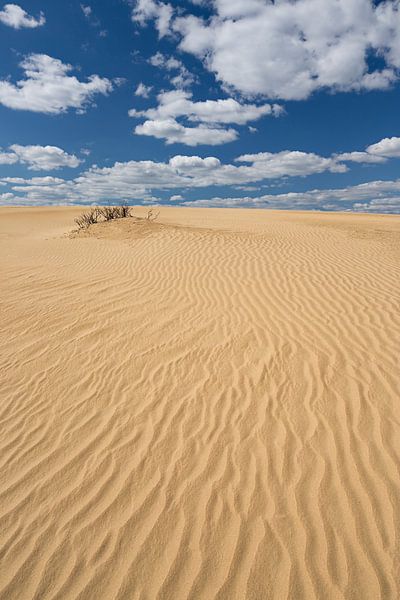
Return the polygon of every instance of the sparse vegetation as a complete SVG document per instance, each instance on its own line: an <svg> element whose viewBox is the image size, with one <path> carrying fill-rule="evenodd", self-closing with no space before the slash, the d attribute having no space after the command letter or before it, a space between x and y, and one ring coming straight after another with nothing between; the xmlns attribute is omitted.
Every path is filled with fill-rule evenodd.
<svg viewBox="0 0 400 600"><path fill-rule="evenodd" d="M151 222L156 220L157 219L159 215L159 211L156 213L154 213L153 209L150 209L147 214L146 220L151 221Z"/></svg>
<svg viewBox="0 0 400 600"><path fill-rule="evenodd" d="M108 206L99 208L100 216L104 221L108 221L121 218L126 218L131 216L131 207L124 203L117 206Z"/></svg>
<svg viewBox="0 0 400 600"><path fill-rule="evenodd" d="M77 218L75 220L79 230L86 230L90 225L101 222L124 218L132 217L139 221L143 221L154 222L158 217L160 212L156 212L152 209L149 210L146 217L135 217L132 213L132 208L125 203L115 206L93 207L87 212L83 213Z"/></svg>
<svg viewBox="0 0 400 600"><path fill-rule="evenodd" d="M109 207L103 207L100 209L101 215L105 221L109 221L118 218L118 207L116 206L111 206Z"/></svg>
<svg viewBox="0 0 400 600"><path fill-rule="evenodd" d="M127 203L123 203L117 207L118 209L119 218L126 218L131 216L131 207L126 204Z"/></svg>
<svg viewBox="0 0 400 600"><path fill-rule="evenodd" d="M91 208L88 212L84 213L74 220L77 225L79 229L87 229L91 225L98 222L99 218L101 214L101 210L96 207L95 208Z"/></svg>

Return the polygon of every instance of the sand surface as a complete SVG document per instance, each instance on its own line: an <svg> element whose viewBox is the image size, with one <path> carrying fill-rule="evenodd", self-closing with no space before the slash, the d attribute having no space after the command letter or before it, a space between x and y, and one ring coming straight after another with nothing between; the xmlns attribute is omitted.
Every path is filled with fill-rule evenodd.
<svg viewBox="0 0 400 600"><path fill-rule="evenodd" d="M0 210L0 374L0 600L50 599L131 600L273 600L398 599L400 595L400 414L399 389L400 324L400 217L387 216L164 208L155 225L138 225L128 220L93 227L89 234L68 237L79 208L4 208Z"/></svg>

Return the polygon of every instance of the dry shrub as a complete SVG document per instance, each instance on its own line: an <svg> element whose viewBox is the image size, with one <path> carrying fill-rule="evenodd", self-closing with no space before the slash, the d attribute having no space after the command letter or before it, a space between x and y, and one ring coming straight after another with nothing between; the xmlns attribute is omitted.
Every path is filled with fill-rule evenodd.
<svg viewBox="0 0 400 600"><path fill-rule="evenodd" d="M125 218L130 217L132 216L131 211L132 210L130 206L129 207L126 203L122 203L118 208L119 212L119 218Z"/></svg>
<svg viewBox="0 0 400 600"><path fill-rule="evenodd" d="M156 220L157 219L159 215L159 210L156 214L153 209L150 209L147 214L146 219L146 220L151 222Z"/></svg>
<svg viewBox="0 0 400 600"><path fill-rule="evenodd" d="M90 211L86 213L82 213L79 217L75 219L75 223L77 224L79 229L87 229L91 225L98 222L99 218L101 215L101 210L97 207L89 209Z"/></svg>
<svg viewBox="0 0 400 600"><path fill-rule="evenodd" d="M104 219L106 221L122 218L126 218L131 216L131 207L124 203L122 205L116 206L103 207L100 209L101 215Z"/></svg>
<svg viewBox="0 0 400 600"><path fill-rule="evenodd" d="M91 225L99 222L100 221L109 221L122 218L132 217L132 208L125 203L123 203L118 206L108 206L91 208L88 212L84 213L74 220L79 229L86 229ZM148 210L147 217L141 218L135 218L138 220L147 220L149 223L154 221L159 217L159 212L155 213L153 209Z"/></svg>
<svg viewBox="0 0 400 600"><path fill-rule="evenodd" d="M117 207L113 206L109 206L111 207L103 207L100 209L101 215L105 221L109 221L118 218L117 213Z"/></svg>

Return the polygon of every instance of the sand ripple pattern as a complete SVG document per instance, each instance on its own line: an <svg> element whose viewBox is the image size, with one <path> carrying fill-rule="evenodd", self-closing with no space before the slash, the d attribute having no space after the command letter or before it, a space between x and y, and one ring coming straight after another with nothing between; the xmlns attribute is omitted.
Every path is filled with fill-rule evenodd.
<svg viewBox="0 0 400 600"><path fill-rule="evenodd" d="M5 209L0 212L1 279L0 402L0 600L205 600L398 599L400 595L400 422L399 399L400 314L399 217L300 214L279 212L163 209L160 223L136 229L129 222L94 227L90 236L63 237L73 220L71 209Z"/></svg>

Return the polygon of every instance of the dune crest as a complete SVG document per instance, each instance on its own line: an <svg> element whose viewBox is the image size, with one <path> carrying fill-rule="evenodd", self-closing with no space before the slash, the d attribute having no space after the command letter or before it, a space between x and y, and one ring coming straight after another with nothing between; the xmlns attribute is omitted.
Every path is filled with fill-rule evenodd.
<svg viewBox="0 0 400 600"><path fill-rule="evenodd" d="M162 208L158 222L136 226L129 220L93 226L87 233L69 235L79 208L0 209L1 278L0 403L0 599L230 600L395 599L400 596L400 421L399 417L400 283L400 217L263 211Z"/></svg>

